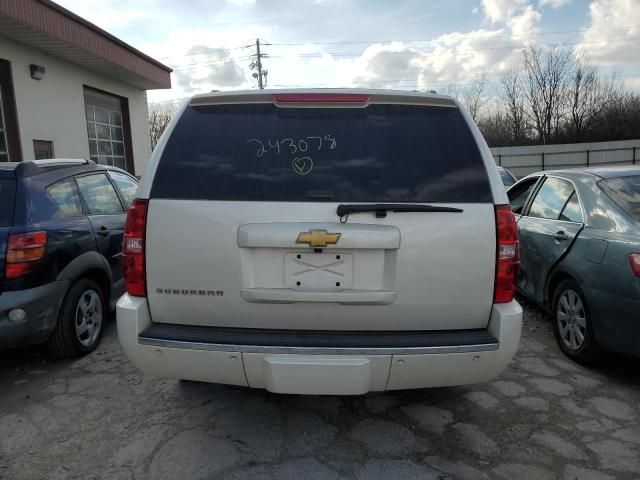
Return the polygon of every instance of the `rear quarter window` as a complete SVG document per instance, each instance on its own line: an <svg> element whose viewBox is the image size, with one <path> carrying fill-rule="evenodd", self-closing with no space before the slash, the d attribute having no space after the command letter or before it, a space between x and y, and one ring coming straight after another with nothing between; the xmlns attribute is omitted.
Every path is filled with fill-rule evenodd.
<svg viewBox="0 0 640 480"><path fill-rule="evenodd" d="M640 175L630 176L603 179L598 182L599 187L618 205L637 221L640 221Z"/></svg>
<svg viewBox="0 0 640 480"><path fill-rule="evenodd" d="M127 208L131 205L135 197L136 192L138 187L138 182L134 179L127 175L119 172L113 171L109 171L109 175L115 183L121 194L125 202Z"/></svg>
<svg viewBox="0 0 640 480"><path fill-rule="evenodd" d="M14 179L6 179L0 178L0 227L10 226L13 222L15 195L16 183Z"/></svg>
<svg viewBox="0 0 640 480"><path fill-rule="evenodd" d="M492 195L484 163L470 129L459 110L455 108L373 104L365 108L279 108L272 104L188 107L168 141L158 165L151 192L151 198L263 201L410 202L444 202L459 203L492 202Z"/></svg>
<svg viewBox="0 0 640 480"><path fill-rule="evenodd" d="M58 210L56 217L62 218L80 216L83 214L81 201L73 178L69 178L55 183L46 188L47 195L54 201Z"/></svg>

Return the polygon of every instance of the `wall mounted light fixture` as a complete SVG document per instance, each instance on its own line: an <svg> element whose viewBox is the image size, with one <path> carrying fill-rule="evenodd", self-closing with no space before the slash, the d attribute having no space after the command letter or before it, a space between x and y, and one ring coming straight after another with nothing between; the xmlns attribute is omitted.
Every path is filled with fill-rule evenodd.
<svg viewBox="0 0 640 480"><path fill-rule="evenodd" d="M40 80L44 77L45 71L45 67L38 65L34 64L30 64L30 70L31 78L36 80Z"/></svg>

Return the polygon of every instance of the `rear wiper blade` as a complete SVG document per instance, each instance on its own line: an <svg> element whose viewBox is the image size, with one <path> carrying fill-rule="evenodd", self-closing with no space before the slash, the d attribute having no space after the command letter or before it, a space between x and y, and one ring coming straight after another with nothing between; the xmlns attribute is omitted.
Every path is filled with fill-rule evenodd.
<svg viewBox="0 0 640 480"><path fill-rule="evenodd" d="M340 204L337 208L337 216L342 217L351 213L375 212L377 218L385 218L388 211L399 212L423 212L436 213L440 212L455 213L463 213L462 209L453 207L426 205L428 204L408 204Z"/></svg>

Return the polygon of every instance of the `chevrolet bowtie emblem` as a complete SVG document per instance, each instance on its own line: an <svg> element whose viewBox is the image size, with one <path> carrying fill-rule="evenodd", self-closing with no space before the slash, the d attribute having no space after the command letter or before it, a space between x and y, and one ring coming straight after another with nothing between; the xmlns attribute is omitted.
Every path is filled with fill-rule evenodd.
<svg viewBox="0 0 640 480"><path fill-rule="evenodd" d="M336 244L341 236L341 233L330 233L325 230L311 230L308 232L301 232L297 238L296 243L303 244L301 243L307 244L311 247L325 247L329 244Z"/></svg>

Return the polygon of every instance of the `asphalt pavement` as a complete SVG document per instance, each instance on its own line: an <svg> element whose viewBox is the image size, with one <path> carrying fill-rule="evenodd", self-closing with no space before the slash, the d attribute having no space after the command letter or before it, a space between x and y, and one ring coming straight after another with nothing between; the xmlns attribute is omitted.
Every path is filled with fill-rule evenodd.
<svg viewBox="0 0 640 480"><path fill-rule="evenodd" d="M539 310L527 305L520 351L507 370L492 383L469 386L371 394L358 397L333 397L277 395L260 390L144 377L129 363L118 344L114 323L109 324L100 347L89 356L72 362L52 359L42 347L0 353L0 479L281 479L434 479L603 480L640 478L640 360L611 355L595 368L584 368L566 359L557 348L549 322Z"/></svg>

